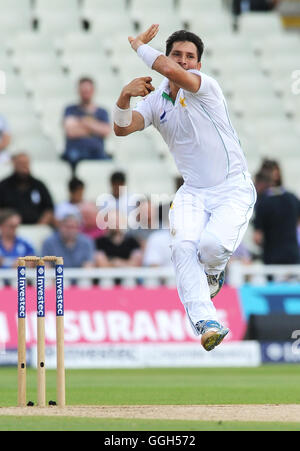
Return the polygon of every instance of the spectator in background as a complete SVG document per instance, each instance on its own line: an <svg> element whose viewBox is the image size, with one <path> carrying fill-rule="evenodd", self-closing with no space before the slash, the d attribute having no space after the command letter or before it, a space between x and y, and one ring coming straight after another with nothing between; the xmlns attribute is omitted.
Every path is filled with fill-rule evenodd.
<svg viewBox="0 0 300 451"><path fill-rule="evenodd" d="M69 200L61 203L56 206L55 211L55 218L58 222L67 215L75 215L75 216L80 214L79 206L83 202L84 196L84 188L85 188L84 184L79 178L73 177L69 182L68 186L69 194Z"/></svg>
<svg viewBox="0 0 300 451"><path fill-rule="evenodd" d="M0 116L0 163L3 163L9 160L9 155L7 149L11 141L11 139L9 127L5 118L1 115Z"/></svg>
<svg viewBox="0 0 300 451"><path fill-rule="evenodd" d="M23 224L41 224L52 225L54 221L53 211L54 207L51 196L47 188L42 182L31 175L30 166L30 159L26 153L20 153L12 158L14 170L12 175L0 182L0 209L11 208L17 211L21 217Z"/></svg>
<svg viewBox="0 0 300 451"><path fill-rule="evenodd" d="M96 261L96 265L99 267L137 267L142 265L142 253L139 244L135 238L125 235L127 220L120 212L115 210L109 212L107 224L108 228L106 236L99 238L95 241L97 250Z"/></svg>
<svg viewBox="0 0 300 451"><path fill-rule="evenodd" d="M17 212L13 210L9 209L5 209L0 212L0 268L9 268L16 267L18 258L26 256L35 255L35 251L29 243L23 239L17 236L17 229L21 222L21 218Z"/></svg>
<svg viewBox="0 0 300 451"><path fill-rule="evenodd" d="M98 210L96 206L93 202L83 202L79 207L79 212L81 216L82 220L81 233L89 237L94 240L106 234L106 230L99 228L97 224L97 220Z"/></svg>
<svg viewBox="0 0 300 451"><path fill-rule="evenodd" d="M281 170L278 163L273 161L269 162L263 161L262 169L270 181L270 186L265 190L256 207L254 222L254 240L256 244L262 247L263 255L263 262L266 264L296 264L300 263L300 255L297 240L297 227L300 217L300 203L298 198L293 194L285 190L282 184Z"/></svg>
<svg viewBox="0 0 300 451"><path fill-rule="evenodd" d="M262 163L260 171L264 173L269 175L271 179L271 186L282 186L283 182L282 181L282 174L281 169L279 163L275 160L264 159Z"/></svg>
<svg viewBox="0 0 300 451"><path fill-rule="evenodd" d="M139 205L137 208L138 214L136 220L135 228L129 231L128 236L131 236L138 241L142 251L144 251L147 241L152 233L158 228L158 223L156 223L158 212L158 207L152 204L150 199L146 199L139 201Z"/></svg>
<svg viewBox="0 0 300 451"><path fill-rule="evenodd" d="M239 29L239 25L238 18L241 14L250 11L265 12L273 10L278 4L279 0L232 0L232 11L234 19L233 24L233 30L236 31Z"/></svg>
<svg viewBox="0 0 300 451"><path fill-rule="evenodd" d="M109 123L108 112L104 109L99 107L94 103L95 85L92 79L86 77L80 79L78 87L79 97L79 104L68 106L65 111L64 116L64 128L66 136L66 147L62 158L71 164L73 171L75 171L77 163L82 160L98 160L111 158L106 153L104 147L104 140L111 132L111 127Z"/></svg>
<svg viewBox="0 0 300 451"><path fill-rule="evenodd" d="M115 171L117 172L112 173L110 178L111 194L112 198L108 199L107 203L105 207L108 210L113 210L118 209L125 214L129 213L128 212L128 200L127 193L126 176L124 172L120 171Z"/></svg>
<svg viewBox="0 0 300 451"><path fill-rule="evenodd" d="M94 267L94 244L92 240L86 236L80 233L81 219L77 216L68 215L59 222L57 231L45 241L42 247L42 255L55 255L63 257L65 267L75 268L86 267Z"/></svg>
<svg viewBox="0 0 300 451"><path fill-rule="evenodd" d="M97 200L97 204L100 211L106 210L104 211L118 210L126 216L132 210L136 208L139 201L138 195L130 195L128 191L126 175L123 171L116 171L111 174L110 181L111 191L108 196L104 194L103 196L99 196Z"/></svg>
<svg viewBox="0 0 300 451"><path fill-rule="evenodd" d="M261 169L255 176L254 183L257 194L257 199L255 207L255 210L264 196L267 191L272 185L272 179L270 171L263 170Z"/></svg>
<svg viewBox="0 0 300 451"><path fill-rule="evenodd" d="M143 265L150 267L172 267L171 255L170 242L170 233L168 229L162 229L160 230L155 230L149 237L146 244L145 249L143 260Z"/></svg>

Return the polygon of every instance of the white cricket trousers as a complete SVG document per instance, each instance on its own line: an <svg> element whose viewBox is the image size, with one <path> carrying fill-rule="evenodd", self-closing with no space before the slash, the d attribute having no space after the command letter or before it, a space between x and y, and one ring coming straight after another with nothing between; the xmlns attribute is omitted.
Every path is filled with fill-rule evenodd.
<svg viewBox="0 0 300 451"><path fill-rule="evenodd" d="M172 260L175 267L177 290L193 328L195 334L200 335L195 326L200 320L218 320L215 307L211 299L206 274L218 274L224 270L230 257L240 244L248 226L256 200L256 193L249 172L227 178L222 184L209 188L195 188L185 184L181 186L176 195L169 214L171 241Z"/></svg>

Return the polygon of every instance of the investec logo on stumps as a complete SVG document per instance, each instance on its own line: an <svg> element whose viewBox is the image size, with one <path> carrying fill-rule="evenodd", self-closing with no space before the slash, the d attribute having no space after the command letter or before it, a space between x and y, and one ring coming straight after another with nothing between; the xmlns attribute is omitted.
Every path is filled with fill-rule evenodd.
<svg viewBox="0 0 300 451"><path fill-rule="evenodd" d="M26 316L26 271L24 267L20 267L18 270L18 317L21 318L25 318Z"/></svg>
<svg viewBox="0 0 300 451"><path fill-rule="evenodd" d="M56 315L59 316L64 316L64 309L63 288L63 268L61 265L57 265L56 270Z"/></svg>
<svg viewBox="0 0 300 451"><path fill-rule="evenodd" d="M44 267L39 266L37 269L37 316L40 317L44 317L45 315L45 271Z"/></svg>

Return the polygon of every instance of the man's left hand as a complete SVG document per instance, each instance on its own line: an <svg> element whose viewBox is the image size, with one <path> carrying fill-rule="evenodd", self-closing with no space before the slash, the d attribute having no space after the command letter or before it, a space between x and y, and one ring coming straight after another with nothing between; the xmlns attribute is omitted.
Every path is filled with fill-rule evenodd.
<svg viewBox="0 0 300 451"><path fill-rule="evenodd" d="M159 30L159 25L157 24L152 24L146 31L140 34L135 38L131 37L133 36L128 37L129 43L130 43L132 48L136 51L141 45L149 43L157 34Z"/></svg>

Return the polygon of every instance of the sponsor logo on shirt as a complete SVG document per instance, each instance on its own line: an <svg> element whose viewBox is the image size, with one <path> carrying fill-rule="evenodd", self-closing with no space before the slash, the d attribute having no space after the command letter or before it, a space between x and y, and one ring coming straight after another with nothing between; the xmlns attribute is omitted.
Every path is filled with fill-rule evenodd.
<svg viewBox="0 0 300 451"><path fill-rule="evenodd" d="M162 113L160 116L160 124L162 124L166 122L167 122L166 116L166 112L164 109Z"/></svg>

